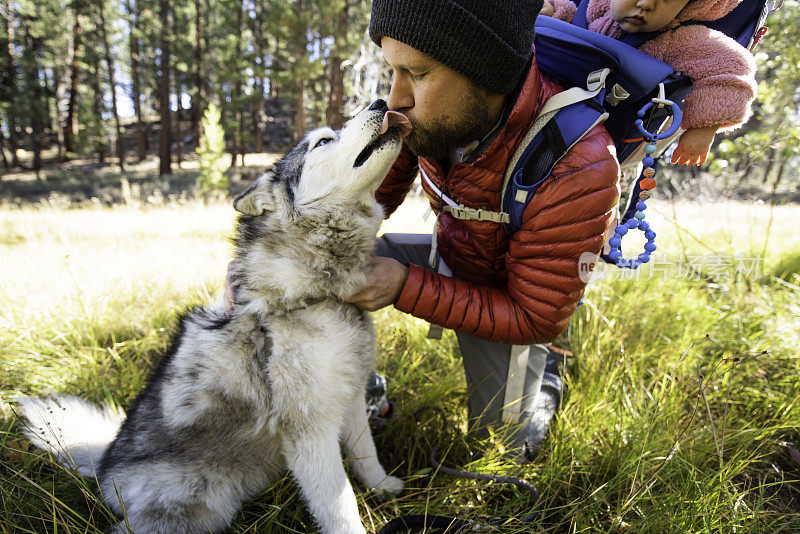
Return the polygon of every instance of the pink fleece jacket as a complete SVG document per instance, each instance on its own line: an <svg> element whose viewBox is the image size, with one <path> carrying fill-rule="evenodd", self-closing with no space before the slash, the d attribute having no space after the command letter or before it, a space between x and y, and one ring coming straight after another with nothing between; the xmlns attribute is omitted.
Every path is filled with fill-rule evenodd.
<svg viewBox="0 0 800 534"><path fill-rule="evenodd" d="M642 44L639 49L685 74L693 81L693 87L684 102L682 128L686 129L713 126L728 130L738 127L749 118L757 87L755 79L755 63L752 54L732 39L718 31L689 22L715 20L727 14L737 6L740 0L691 0L661 35ZM588 0L587 17L590 30L614 38L620 38L625 33L612 18L609 9L611 0ZM554 17L571 23L575 12L572 0L550 0L555 8Z"/></svg>

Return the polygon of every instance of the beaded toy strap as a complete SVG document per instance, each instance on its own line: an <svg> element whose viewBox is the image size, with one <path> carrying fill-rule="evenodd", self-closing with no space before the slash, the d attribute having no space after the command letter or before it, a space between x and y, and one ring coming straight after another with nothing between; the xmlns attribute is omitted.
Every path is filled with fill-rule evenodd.
<svg viewBox="0 0 800 534"><path fill-rule="evenodd" d="M615 230L615 234L608 242L610 249L608 256L617 267L634 269L649 261L651 253L656 250L655 240L656 234L650 227L649 223L645 221L646 200L652 196L650 191L656 187L654 161L652 154L657 150L656 141L672 136L677 132L682 120L682 114L680 108L673 102L664 98L663 93L649 102L636 114L640 118L635 121L636 126L648 144L645 148L646 156L642 159L643 169L638 183L641 190L634 217L618 225ZM667 131L660 133L652 133L645 129L642 118L653 105L660 107L668 107L672 114L672 124ZM644 252L634 259L626 259L622 257L621 245L622 237L629 231L637 228L643 232L647 241L644 246Z"/></svg>

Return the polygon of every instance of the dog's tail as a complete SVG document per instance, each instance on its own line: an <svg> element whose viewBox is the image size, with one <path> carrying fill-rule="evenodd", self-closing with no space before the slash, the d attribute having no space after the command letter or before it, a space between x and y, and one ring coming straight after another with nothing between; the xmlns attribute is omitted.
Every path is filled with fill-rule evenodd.
<svg viewBox="0 0 800 534"><path fill-rule="evenodd" d="M20 407L24 432L34 445L54 454L63 465L77 469L81 475L93 477L108 446L114 439L126 416L106 405L101 409L79 398L70 396L55 396L43 399L30 398L26 397L15 399Z"/></svg>

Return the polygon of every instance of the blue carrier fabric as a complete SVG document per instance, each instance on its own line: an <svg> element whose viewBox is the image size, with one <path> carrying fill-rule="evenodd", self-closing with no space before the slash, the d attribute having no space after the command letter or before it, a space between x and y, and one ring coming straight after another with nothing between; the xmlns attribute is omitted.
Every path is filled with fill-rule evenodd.
<svg viewBox="0 0 800 534"><path fill-rule="evenodd" d="M587 87L589 98L562 107L533 136L527 146L521 145L517 152L522 151L512 169L503 190L502 212L508 214L507 231L511 236L520 228L524 209L538 188L549 175L556 162L597 122L603 121L616 146L618 161L623 162L638 149L641 135L634 125L639 109L661 93L680 106L691 87L690 80L664 63L635 48L659 33L628 34L617 40L586 29L586 8L589 0L583 0L579 5L572 24L545 16L538 16L536 23L535 51L539 70L566 88ZM767 15L766 0L744 0L730 14L716 21L698 23L725 33L747 48ZM668 118L666 111L654 108L645 122L651 132L655 130ZM630 202L621 219L623 223L635 213L635 202ZM638 198L639 188L637 179L629 198Z"/></svg>

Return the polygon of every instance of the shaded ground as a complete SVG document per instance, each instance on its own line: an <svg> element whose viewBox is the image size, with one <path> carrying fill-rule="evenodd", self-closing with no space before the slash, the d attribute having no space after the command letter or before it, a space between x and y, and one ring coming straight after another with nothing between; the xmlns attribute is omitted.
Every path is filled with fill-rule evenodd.
<svg viewBox="0 0 800 534"><path fill-rule="evenodd" d="M183 161L179 168L176 164L172 174L158 177L158 159L151 156L139 163L127 162L125 173L121 173L115 164L100 165L95 162L79 159L44 169L41 180L37 180L32 171L5 172L0 179L0 204L22 205L32 203L45 203L62 207L75 204L90 203L110 204L140 202L158 203L168 200L178 201L197 196L196 180L199 174L198 162L193 154L191 159ZM230 194L235 194L271 166L280 155L279 153L248 154L245 158L245 165L226 170L231 182Z"/></svg>

